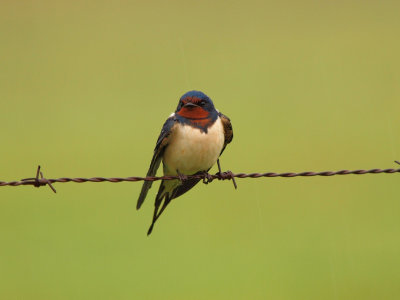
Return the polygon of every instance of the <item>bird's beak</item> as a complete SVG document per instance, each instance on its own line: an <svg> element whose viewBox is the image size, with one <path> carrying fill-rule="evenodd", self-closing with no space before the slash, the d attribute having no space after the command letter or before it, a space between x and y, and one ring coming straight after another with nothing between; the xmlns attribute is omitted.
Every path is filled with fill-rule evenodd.
<svg viewBox="0 0 400 300"><path fill-rule="evenodd" d="M197 105L193 103L189 102L185 104L184 107L189 109L193 109L193 108L197 107Z"/></svg>

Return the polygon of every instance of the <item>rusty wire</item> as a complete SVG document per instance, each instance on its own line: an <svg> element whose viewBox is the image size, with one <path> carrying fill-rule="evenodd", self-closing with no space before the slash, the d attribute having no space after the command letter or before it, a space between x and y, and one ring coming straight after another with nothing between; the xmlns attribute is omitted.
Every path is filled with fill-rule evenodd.
<svg viewBox="0 0 400 300"><path fill-rule="evenodd" d="M80 178L82 177L72 178L66 178L48 179L44 177L39 165L38 167L35 178L28 178L17 181L9 181L11 182L0 181L0 186L12 186L31 185L35 187L39 187L48 185L55 193L56 191L52 183L62 183L73 182L77 183L94 182L110 182L114 183L123 182L153 181L166 180L172 180L176 179L183 180L198 178L203 180L203 183L207 184L211 182L215 179L222 180L232 180L236 189L236 183L233 178L253 178L268 177L266 178L279 177L291 178L298 177L326 176L343 175L348 175L352 174L356 175L373 174L380 174L384 173L389 174L400 173L400 169L381 169L359 170L348 170L330 171L314 172L308 171L297 173L292 172L278 173L271 172L261 173L232 173L231 171L223 172L219 172L213 175L208 173L192 175L182 176L141 177L135 177L137 176L123 178L117 177L106 178L102 177ZM400 165L400 161L395 161L396 163Z"/></svg>

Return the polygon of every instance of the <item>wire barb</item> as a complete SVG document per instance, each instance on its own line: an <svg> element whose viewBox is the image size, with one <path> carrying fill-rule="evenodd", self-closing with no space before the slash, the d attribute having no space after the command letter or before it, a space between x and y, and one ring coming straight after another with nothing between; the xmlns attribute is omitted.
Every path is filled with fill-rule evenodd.
<svg viewBox="0 0 400 300"><path fill-rule="evenodd" d="M50 180L44 178L43 174L41 171L41 166L39 165L37 169L36 176L35 178L29 178L21 179L21 185L33 185L33 186L38 188L39 187L48 185L52 190L55 194L56 193L56 189L53 186ZM40 174L40 179L39 177Z"/></svg>
<svg viewBox="0 0 400 300"><path fill-rule="evenodd" d="M233 184L235 189L237 189L237 185L234 177L235 177L233 173L229 170L225 172L222 172L219 159L218 158L217 163L219 171L219 172L216 174L220 176L219 180L232 180Z"/></svg>
<svg viewBox="0 0 400 300"><path fill-rule="evenodd" d="M220 177L217 179L222 180L232 180L233 184L235 189L237 189L237 185L235 179L235 174L229 170L225 172L219 172L216 174Z"/></svg>

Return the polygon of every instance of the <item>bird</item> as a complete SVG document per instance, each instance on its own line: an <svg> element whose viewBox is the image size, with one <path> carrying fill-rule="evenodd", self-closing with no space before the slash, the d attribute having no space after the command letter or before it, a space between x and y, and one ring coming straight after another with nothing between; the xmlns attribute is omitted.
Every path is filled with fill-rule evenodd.
<svg viewBox="0 0 400 300"><path fill-rule="evenodd" d="M157 220L171 201L179 197L194 187L202 179L194 178L184 178L189 175L206 174L217 161L219 166L219 158L233 138L233 131L230 119L216 109L212 101L207 95L200 91L193 90L186 93L180 98L175 112L168 117L164 124L157 140L147 176L155 176L162 161L164 176L177 176L181 179L162 180L155 199L155 204L152 222L146 235L150 235ZM144 181L137 203L137 210L141 207L153 183L152 181Z"/></svg>

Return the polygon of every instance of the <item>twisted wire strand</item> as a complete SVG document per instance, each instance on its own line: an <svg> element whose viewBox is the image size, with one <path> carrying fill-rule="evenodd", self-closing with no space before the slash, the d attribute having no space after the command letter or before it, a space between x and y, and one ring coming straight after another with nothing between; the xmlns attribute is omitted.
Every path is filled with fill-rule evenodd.
<svg viewBox="0 0 400 300"><path fill-rule="evenodd" d="M55 183L62 183L73 182L77 183L94 182L110 182L114 183L123 182L153 181L166 180L172 180L177 179L181 180L194 179L203 179L203 183L211 183L214 179L223 180L233 180L236 189L236 184L233 178L259 178L264 177L268 178L279 177L291 178L298 177L327 176L344 175L384 174L389 174L400 173L400 169L391 169L350 170L328 171L317 172L307 171L297 173L293 172L277 173L272 172L260 173L232 173L231 171L221 172L212 175L207 173L201 174L182 176L140 177L133 176L131 177L112 177L108 178L104 177L98 177L84 178L80 177L72 178L65 177L54 179L48 179L44 178L43 174L40 170L40 166L38 166L36 177L23 179L19 181L0 181L0 186L12 186L31 185L38 187L48 185L55 193L56 191L52 184ZM394 161L398 164L400 164L400 162Z"/></svg>

